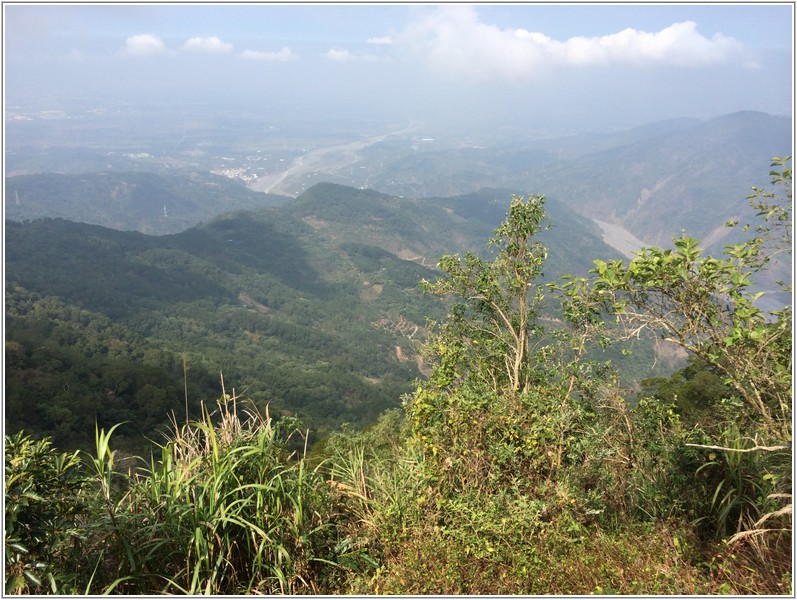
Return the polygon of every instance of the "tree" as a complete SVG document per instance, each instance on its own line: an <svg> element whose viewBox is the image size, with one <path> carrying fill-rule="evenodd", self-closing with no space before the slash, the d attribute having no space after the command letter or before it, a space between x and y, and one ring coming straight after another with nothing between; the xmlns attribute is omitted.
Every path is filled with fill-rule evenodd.
<svg viewBox="0 0 797 600"><path fill-rule="evenodd" d="M721 372L726 381L746 404L751 418L761 423L769 435L781 440L790 439L791 403L791 306L766 314L755 305L764 292L750 292L755 276L769 261L773 251L790 252L788 227L791 211L791 169L784 167L782 171L773 171L773 182L782 185L785 193L780 201L764 204L761 199L775 197L758 190L751 197L751 203L767 221L758 228L758 235L742 243L726 247L722 259L704 255L696 240L683 235L674 239L674 249L644 248L627 265L622 261L595 261L594 278L590 292L592 301L615 317L623 338L637 337L646 330L681 346ZM775 250L766 242L768 233L773 233L778 242ZM783 165L785 159L777 159L773 165Z"/></svg>
<svg viewBox="0 0 797 600"><path fill-rule="evenodd" d="M770 193L756 187L748 200L763 222L755 229L756 235L741 243L727 246L722 257L705 256L695 239L682 235L673 240L673 249L645 248L630 262L596 260L592 279L570 278L564 286L582 309L593 315L604 313L615 316L615 337L625 340L648 333L679 345L720 373L724 384L734 391L725 401L734 409L726 413L729 422L715 424L717 443L697 446L720 452L728 459L711 503L717 515L727 515L731 506L741 511L733 524L739 529L749 525L772 507L772 499L785 498L791 480L782 455L788 454L791 442L791 357L792 305L766 313L755 304L764 292L751 291L756 278L768 265L773 255L791 252L791 170L787 165L791 158L773 160L772 182L780 191ZM746 487L736 482L749 479L749 471L741 477L739 457L751 452L771 452L771 460L758 462L756 468L767 469L752 474L758 484ZM779 517L790 513L790 508L779 512Z"/></svg>
<svg viewBox="0 0 797 600"><path fill-rule="evenodd" d="M534 236L545 226L544 196L531 195L526 199L513 196L507 216L487 245L496 251L491 262L469 252L463 257L444 255L438 264L445 276L432 283L423 280L422 286L431 293L454 298L446 322L435 327L424 348L432 367L431 375L405 404L414 438L424 451L428 464L438 481L445 481L454 491L467 489L488 492L515 481L529 487L541 481L553 482L560 467L568 460L577 460L580 433L591 414L589 403L594 372L591 365L580 362L587 345L586 327L572 319L572 332L564 329L546 331L539 322L546 288L538 283L548 251ZM565 317L576 316L576 311L566 311Z"/></svg>
<svg viewBox="0 0 797 600"><path fill-rule="evenodd" d="M530 381L528 357L530 340L541 331L535 320L538 306L544 296L542 289L534 281L540 277L548 250L532 238L542 229L545 216L543 196L531 195L526 202L519 196L513 196L507 218L496 230L495 235L488 243L488 248L500 247L492 264L468 251L462 261L457 255L445 255L440 259L439 267L447 277L431 283L423 279L421 286L428 292L442 296L458 296L463 300L451 308L444 335L448 342L460 345L454 353L445 345L437 349L443 369L437 371L438 383L442 384L455 373L483 378L496 390L508 388L514 393L528 391ZM450 361L455 355L461 363L456 369Z"/></svg>

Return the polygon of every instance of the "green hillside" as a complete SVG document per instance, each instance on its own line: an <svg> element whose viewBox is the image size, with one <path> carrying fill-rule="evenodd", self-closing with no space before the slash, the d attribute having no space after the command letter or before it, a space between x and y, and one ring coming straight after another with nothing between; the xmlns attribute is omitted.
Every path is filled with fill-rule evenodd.
<svg viewBox="0 0 797 600"><path fill-rule="evenodd" d="M440 319L444 314L441 302L417 290L420 279L434 279L436 261L442 254L479 248L503 217L512 192L490 189L461 197L412 200L331 184L319 184L295 200L277 207L228 213L174 235L153 236L60 219L6 222L6 348L12 358L7 375L6 425L11 431L22 427L53 435L60 446L73 447L88 444L95 415L102 424L129 420L119 432L140 447L144 437L157 438L156 425L165 423L168 411L185 414L183 359L188 366L189 410L196 413L200 401L218 394L220 373L230 385L253 390L254 399L280 413L300 415L318 436L345 421L365 425L387 408L396 405L420 374L417 349L429 319ZM594 225L554 202L551 206L552 228L543 235L551 247L547 278L554 279L561 273L586 273L593 256L615 256L600 240Z"/></svg>
<svg viewBox="0 0 797 600"><path fill-rule="evenodd" d="M597 260L589 278L567 277L547 285L544 231L548 203L539 195L514 196L487 246L489 251L443 255L435 271L373 242L391 230L412 232L401 246L414 253L469 236L459 219L491 212L475 196L414 202L341 186L322 186L285 207L227 214L180 234L155 237L53 219L9 225L5 363L7 370L5 461L6 593L248 595L272 594L789 595L792 590L792 306L768 313L757 309L749 278L775 253L791 258L791 167L787 158L772 162L772 193L759 189L750 203L767 215L757 234L721 256L705 255L694 238L677 237L671 249L649 248L631 260ZM621 381L624 366L607 362L600 348L652 337L667 339L690 356L687 368L642 382L639 396ZM562 248L590 235L575 218L546 234ZM165 425L155 416L171 409L176 420L153 453L129 456ZM103 279L86 271L114 269L107 294L95 294ZM410 373L425 372L402 397ZM416 319L439 318L426 332ZM60 453L72 443L87 452ZM411 354L419 344L425 365Z"/></svg>
<svg viewBox="0 0 797 600"><path fill-rule="evenodd" d="M174 169L168 173L140 172L109 172L74 174L44 173L12 176L5 179L5 218L19 221L50 217L100 225L114 229L136 231L156 235L179 232L228 211L273 206L285 202L287 197L255 192L225 177L203 173Z"/></svg>

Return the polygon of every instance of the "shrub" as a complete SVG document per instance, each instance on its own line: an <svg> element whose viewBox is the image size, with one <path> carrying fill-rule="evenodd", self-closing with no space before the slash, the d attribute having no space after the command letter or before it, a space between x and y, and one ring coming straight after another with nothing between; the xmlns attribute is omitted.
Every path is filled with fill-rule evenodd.
<svg viewBox="0 0 797 600"><path fill-rule="evenodd" d="M72 540L79 536L75 520L84 509L84 480L80 471L81 463L79 454L58 453L53 447L50 439L35 440L22 432L5 437L5 554L6 560L5 591L10 594L23 593L60 593L73 591L73 577L64 569Z"/></svg>

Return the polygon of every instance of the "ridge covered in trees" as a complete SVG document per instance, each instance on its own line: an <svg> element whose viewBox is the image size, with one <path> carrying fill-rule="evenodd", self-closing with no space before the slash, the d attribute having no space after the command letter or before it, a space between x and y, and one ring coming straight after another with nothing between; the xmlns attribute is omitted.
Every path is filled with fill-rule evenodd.
<svg viewBox="0 0 797 600"><path fill-rule="evenodd" d="M276 208L228 213L176 235L154 236L57 219L6 223L6 429L52 436L54 443L63 450L90 449L95 419L103 428L124 421L117 431L117 444L128 451L148 453L149 440L159 442L173 412L184 415L199 416L199 400L218 396L220 371L261 405L268 401L274 414L299 416L313 431L313 441L346 422L364 427L388 407L397 407L424 367L416 349L430 319L444 316L444 304L418 290L418 280L433 277L437 256L447 249L480 243L501 219L507 191L489 190L460 197L425 201L409 200L332 184L318 184L295 201ZM557 272L587 273L589 255L611 253L592 224L553 202L552 214L562 225L547 233ZM651 349L630 356L643 366L653 362Z"/></svg>
<svg viewBox="0 0 797 600"><path fill-rule="evenodd" d="M757 307L752 282L775 258L791 254L792 172L788 158L774 160L770 188L754 188L748 199L761 223L742 228L747 238L712 257L693 238L678 236L670 249L644 248L633 260L595 260L589 274L542 279L549 252L541 235L547 223L544 195L515 196L484 253L445 254L438 270L422 276L425 291L446 298L445 314L429 325L422 351L430 371L404 396L403 409L387 410L369 429L339 428L309 450L303 427L292 418L273 418L265 403L249 403L222 385L217 403L186 419L175 417L168 437L148 458L124 458L113 451L118 424L95 427L93 452L58 453L48 439L36 440L21 432L6 438L6 593L153 593L638 594L791 594L792 305L766 313ZM667 340L691 354L690 364L677 375L644 382L642 396L632 399L619 382L617 368L594 350L645 337ZM380 264L386 255L356 246L350 250L362 264ZM542 313L546 302L558 305L556 320ZM689 389L686 403L675 395Z"/></svg>

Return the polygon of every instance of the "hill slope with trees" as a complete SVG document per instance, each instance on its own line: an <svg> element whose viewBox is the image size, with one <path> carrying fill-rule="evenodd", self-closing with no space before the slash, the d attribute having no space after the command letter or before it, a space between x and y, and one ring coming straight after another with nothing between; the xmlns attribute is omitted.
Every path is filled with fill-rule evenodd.
<svg viewBox="0 0 797 600"><path fill-rule="evenodd" d="M541 277L550 251L541 240L547 203L541 195L515 196L483 253L446 254L421 285L429 294L446 297L446 316L431 327L421 349L430 371L404 399L403 410L389 409L366 431L342 426L310 453L294 419L273 419L270 410L222 387L213 413L209 406L189 421L174 424L166 441L147 459L121 459L114 449L121 425L95 429L94 451L66 455L22 433L6 437L6 593L249 594L283 593L494 594L749 594L786 595L792 592L792 305L768 313L756 308L751 276L770 267L773 256L791 257L792 172L789 159L775 159L771 173L773 189L755 188L748 201L760 220L743 241L711 256L693 237L677 236L669 248L650 247L631 260L596 258L591 272L548 283ZM632 402L611 363L596 359L587 351L642 336L667 339L691 354L692 363L676 377L646 386L653 394ZM395 255L347 240L353 264L389 268ZM302 294L334 298L335 282L311 279L300 286ZM691 390L690 405L678 404L672 386ZM546 317L545 298L559 306L557 322ZM373 217L389 221L392 211L383 204ZM312 219L318 225L320 204L314 205ZM242 254L255 265L263 257Z"/></svg>
<svg viewBox="0 0 797 600"><path fill-rule="evenodd" d="M409 200L332 184L319 184L294 201L273 208L229 213L177 234L154 236L57 219L6 223L6 427L52 435L59 448L86 447L91 441L91 425L96 418L103 427L124 421L117 434L134 448L146 448L147 439L157 441L170 413L196 415L201 401L218 395L220 374L237 389L249 389L257 402L269 402L275 414L298 414L319 436L344 422L366 425L408 392L425 367L416 350L430 320L442 318L444 305L417 289L420 279L433 277L437 256L447 250L469 247L487 235L503 217L508 191L490 190L457 198ZM551 279L564 272L587 273L590 255L610 253L590 222L553 203L558 221L546 235L551 247Z"/></svg>
<svg viewBox="0 0 797 600"><path fill-rule="evenodd" d="M274 206L287 201L288 197L255 192L223 176L175 169L168 173L140 172L107 172L72 174L44 173L12 176L5 178L5 219L23 221L46 217L60 218L127 231L137 231L153 235L176 233L210 219L224 212Z"/></svg>

